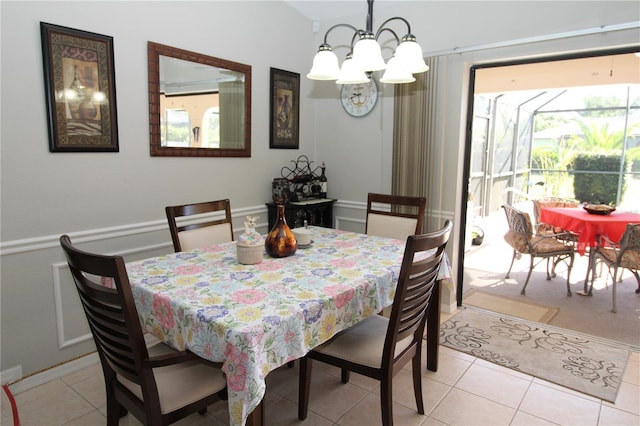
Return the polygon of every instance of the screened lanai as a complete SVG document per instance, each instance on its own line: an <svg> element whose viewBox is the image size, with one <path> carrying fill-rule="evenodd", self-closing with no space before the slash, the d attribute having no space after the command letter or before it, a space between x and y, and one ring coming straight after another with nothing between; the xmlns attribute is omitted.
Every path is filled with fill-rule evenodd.
<svg viewBox="0 0 640 426"><path fill-rule="evenodd" d="M484 216L496 211L504 201L515 202L514 197L552 195L581 201L611 203L622 208L640 209L637 195L640 183L640 85L608 85L555 89L479 94L475 96L469 193L475 215ZM574 178L583 178L609 179L615 182L616 194L611 199L583 200L574 190ZM617 156L619 160L615 168L607 171L578 169L581 163L575 161L577 156L585 153Z"/></svg>

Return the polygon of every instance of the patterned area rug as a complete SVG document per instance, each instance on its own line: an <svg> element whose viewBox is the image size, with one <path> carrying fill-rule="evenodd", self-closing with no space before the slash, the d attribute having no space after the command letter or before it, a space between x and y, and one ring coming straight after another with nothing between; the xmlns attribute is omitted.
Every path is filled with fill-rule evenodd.
<svg viewBox="0 0 640 426"><path fill-rule="evenodd" d="M442 345L539 378L610 402L615 401L630 352L618 344L591 336L584 335L538 323L468 307L463 309L443 324L440 331L440 341Z"/></svg>

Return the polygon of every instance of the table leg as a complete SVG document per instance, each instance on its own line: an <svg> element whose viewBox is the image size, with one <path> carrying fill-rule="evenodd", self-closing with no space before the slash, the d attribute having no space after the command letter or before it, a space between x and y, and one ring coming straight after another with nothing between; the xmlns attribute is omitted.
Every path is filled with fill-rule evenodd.
<svg viewBox="0 0 640 426"><path fill-rule="evenodd" d="M246 426L264 426L265 416L265 403L263 398L259 405L251 412L247 418Z"/></svg>
<svg viewBox="0 0 640 426"><path fill-rule="evenodd" d="M437 371L438 365L439 342L440 326L440 303L441 281L436 279L435 287L432 294L427 314L426 335L427 335L426 350L426 361L427 369L431 371Z"/></svg>
<svg viewBox="0 0 640 426"><path fill-rule="evenodd" d="M593 249L591 248L589 249L588 266L587 271L583 287L583 291L577 291L576 293L580 295L587 296L592 296L592 287L589 286L589 279L591 274L591 280L595 279L595 272L594 267L596 266L592 263L594 262L593 255Z"/></svg>

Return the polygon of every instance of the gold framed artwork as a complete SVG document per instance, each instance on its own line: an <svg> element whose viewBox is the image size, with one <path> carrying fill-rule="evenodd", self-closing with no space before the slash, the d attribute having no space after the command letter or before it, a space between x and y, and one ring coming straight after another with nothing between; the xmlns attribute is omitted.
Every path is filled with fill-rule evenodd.
<svg viewBox="0 0 640 426"><path fill-rule="evenodd" d="M40 24L42 45L45 91L48 120L49 146L50 152L119 152L117 120L113 43L112 37L41 22Z"/></svg>

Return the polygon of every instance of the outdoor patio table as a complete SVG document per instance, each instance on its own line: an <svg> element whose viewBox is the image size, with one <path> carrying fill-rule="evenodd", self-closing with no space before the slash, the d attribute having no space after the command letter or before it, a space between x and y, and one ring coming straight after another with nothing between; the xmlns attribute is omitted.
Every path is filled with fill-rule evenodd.
<svg viewBox="0 0 640 426"><path fill-rule="evenodd" d="M231 425L242 425L256 408L260 406L266 389L265 378L270 371L302 356L337 333L376 313L392 303L404 249L405 242L391 239L319 227L311 227L314 243L307 249L298 249L294 256L283 258L264 257L262 262L254 265L242 265L237 262L235 242L128 263L127 268L136 304L143 326L155 336L179 350L188 349L200 357L216 362L222 362L228 385L228 402ZM434 371L437 367L439 312L439 291L435 291L429 315L427 335L435 337L427 340L427 367ZM448 262L444 262L439 275L440 280L450 280L451 274ZM253 413L263 422L261 408Z"/></svg>
<svg viewBox="0 0 640 426"><path fill-rule="evenodd" d="M585 255L587 247L594 247L596 244L596 235L603 235L615 242L619 241L625 230L628 223L640 223L640 214L615 211L608 215L600 215L587 213L583 208L542 208L540 215L540 221L579 234L578 241L577 250L580 255Z"/></svg>
<svg viewBox="0 0 640 426"><path fill-rule="evenodd" d="M640 223L640 214L625 212L614 211L608 215L591 214L582 208L542 208L540 214L540 221L578 234L577 250L580 255L585 255L587 247L595 247L597 235L603 235L612 241L618 242L624 233L628 223ZM587 282L591 265L591 258L589 258L589 265L583 291L576 293L584 295L587 295Z"/></svg>

